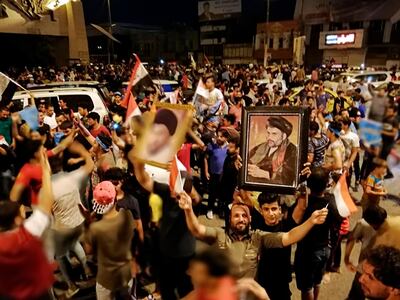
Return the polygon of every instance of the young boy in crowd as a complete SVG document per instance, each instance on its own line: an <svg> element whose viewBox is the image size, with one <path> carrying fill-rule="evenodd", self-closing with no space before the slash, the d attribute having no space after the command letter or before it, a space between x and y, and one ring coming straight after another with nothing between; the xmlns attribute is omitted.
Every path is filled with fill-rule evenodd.
<svg viewBox="0 0 400 300"><path fill-rule="evenodd" d="M387 167L387 163L385 160L378 158L374 158L373 161L374 168L367 178L364 184L364 193L362 197L362 204L363 212L369 205L378 205L383 196L386 196L387 192L383 185L384 176L386 175Z"/></svg>
<svg viewBox="0 0 400 300"><path fill-rule="evenodd" d="M239 149L240 137L229 137L228 142L227 151L227 155L224 161L223 167L223 171L221 179L221 187L220 200L223 207L222 214L224 214L225 220L225 225L228 226L229 222L230 211L229 206L233 200L233 196L238 182L238 170L235 165L235 163L239 154Z"/></svg>
<svg viewBox="0 0 400 300"><path fill-rule="evenodd" d="M220 186L224 163L225 159L227 156L227 143L228 135L227 131L223 130L218 130L216 139L211 142L207 145L207 150L204 161L205 165L204 169L206 178L209 183L209 193L208 206L207 219L213 219L213 212L216 201L218 197L218 190Z"/></svg>

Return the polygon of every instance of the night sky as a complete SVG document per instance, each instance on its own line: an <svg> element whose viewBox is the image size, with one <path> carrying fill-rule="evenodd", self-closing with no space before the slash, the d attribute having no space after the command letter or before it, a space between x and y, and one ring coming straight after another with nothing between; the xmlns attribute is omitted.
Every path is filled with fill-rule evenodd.
<svg viewBox="0 0 400 300"><path fill-rule="evenodd" d="M161 26L169 24L183 23L195 26L197 25L197 0L110 0L111 4L113 22L118 22L148 25L157 25ZM266 0L242 0L242 19L255 24L266 20ZM85 12L86 23L104 23L108 21L107 12L107 0L82 0ZM270 0L270 21L292 19L296 0Z"/></svg>

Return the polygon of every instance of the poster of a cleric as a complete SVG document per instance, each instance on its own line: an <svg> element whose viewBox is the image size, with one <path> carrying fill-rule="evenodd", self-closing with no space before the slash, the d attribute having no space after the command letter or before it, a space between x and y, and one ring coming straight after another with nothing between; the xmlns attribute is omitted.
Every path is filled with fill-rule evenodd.
<svg viewBox="0 0 400 300"><path fill-rule="evenodd" d="M303 163L305 163L307 154L307 138L309 114L306 109L295 107L284 108L278 107L250 107L245 109L242 119L242 132L241 155L243 159L243 167L241 170L241 186L253 190L268 190L272 192L289 193L294 192L299 182L299 174Z"/></svg>

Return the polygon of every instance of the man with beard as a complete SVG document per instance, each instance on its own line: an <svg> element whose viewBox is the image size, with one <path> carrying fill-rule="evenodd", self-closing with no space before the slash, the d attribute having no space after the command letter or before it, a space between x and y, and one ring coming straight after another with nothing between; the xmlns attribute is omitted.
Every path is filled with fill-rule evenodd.
<svg viewBox="0 0 400 300"><path fill-rule="evenodd" d="M268 119L266 126L267 132L267 141L255 147L250 151L248 169L249 180L252 181L262 183L271 183L288 185L292 185L295 179L296 159L297 148L294 144L290 142L289 137L292 132L293 128L292 124L286 119L280 116L273 116Z"/></svg>
<svg viewBox="0 0 400 300"><path fill-rule="evenodd" d="M261 246L268 248L282 248L298 242L305 237L310 230L317 224L323 224L327 216L327 209L316 210L302 225L296 227L289 232L279 233L269 233L258 230L250 230L251 217L249 207L239 202L232 205L230 217L230 223L225 230L221 228L204 226L199 221L193 211L191 197L184 192L179 195L179 205L185 214L186 222L191 233L197 238L227 251L235 265L236 274L238 278L254 278L256 274Z"/></svg>
<svg viewBox="0 0 400 300"><path fill-rule="evenodd" d="M400 250L393 247L379 246L368 253L366 258L362 264L360 283L365 296L370 299L383 300L400 300Z"/></svg>

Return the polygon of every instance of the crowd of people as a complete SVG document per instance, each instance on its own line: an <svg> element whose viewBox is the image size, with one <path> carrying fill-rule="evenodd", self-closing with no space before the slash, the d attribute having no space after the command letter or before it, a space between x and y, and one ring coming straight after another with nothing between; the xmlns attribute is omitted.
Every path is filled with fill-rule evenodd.
<svg viewBox="0 0 400 300"><path fill-rule="evenodd" d="M389 84L386 89L375 90L364 82L341 83L335 99L325 91L321 72L313 70L309 80L303 66L285 66L270 68L259 66L205 66L200 70L176 65L148 67L149 74L155 78L172 78L180 82L173 101L162 96L159 89L148 87L135 97L142 114L127 119L127 108L122 101L126 92L121 84L130 78L129 62L116 65L94 65L59 68L36 68L19 72L12 70L8 73L27 89L53 81L95 80L108 83L110 94L107 100L109 118L103 118L83 103L75 116L61 98L60 109L33 99L29 106L37 108L38 128L31 128L14 107L11 99L1 99L0 111L0 299L48 299L77 297L89 289L94 277L97 299L153 299L159 295L164 299L237 299L290 300L293 292L289 285L295 272L296 284L303 300L318 300L322 282L330 280L330 274L340 272L342 257L342 241L346 240L344 266L356 274L347 299L400 299L400 217L388 215L382 204L387 194L384 181L395 176L388 168L388 158L391 154L398 159L395 149L399 134L399 105L394 97L396 86ZM240 142L243 109L250 107L304 107L310 114L307 150L307 159L299 174L299 188L294 195L247 191L239 186L238 176L241 169ZM165 180L153 172L167 172L163 170L149 172L145 163L136 156L135 148L158 101L192 105L196 112L177 156L183 167L183 191L176 193ZM274 170L284 158L278 151L292 131L292 124L283 118L270 117L265 142L248 154L255 162L260 154L271 157L267 167ZM362 211L362 217L350 232L350 219L339 214L332 188L342 175L346 176L348 188L362 193L362 198L355 201ZM359 138L359 122L365 118L382 124L381 143L366 146ZM156 117L159 132L170 132L171 118ZM357 241L363 244L357 264L350 257ZM289 90L283 93L273 79L285 80ZM198 84L208 93L199 97L194 87ZM287 180L289 172L282 170L279 180ZM288 141L284 151L297 151ZM296 86L301 90L295 97L290 96ZM297 245L292 266L292 247ZM258 84L257 79L267 80L267 84Z"/></svg>

